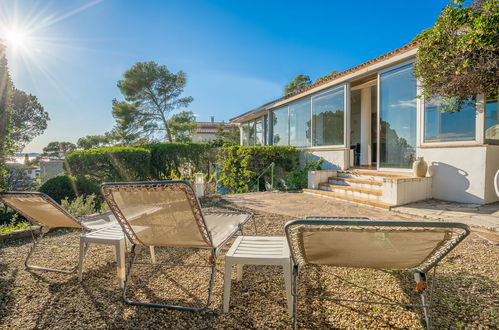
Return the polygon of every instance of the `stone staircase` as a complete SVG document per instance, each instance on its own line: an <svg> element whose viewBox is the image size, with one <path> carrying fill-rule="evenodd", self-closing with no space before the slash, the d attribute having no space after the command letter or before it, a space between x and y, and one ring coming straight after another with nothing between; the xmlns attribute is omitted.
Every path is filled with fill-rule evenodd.
<svg viewBox="0 0 499 330"><path fill-rule="evenodd" d="M387 209L397 205L389 202L384 194L386 194L387 184L391 186L393 182L399 179L413 179L411 175L402 174L386 173L374 171L350 170L339 170L337 171L330 171L332 175L327 177L327 182L320 182L317 187L304 189L304 193L314 194L362 204Z"/></svg>

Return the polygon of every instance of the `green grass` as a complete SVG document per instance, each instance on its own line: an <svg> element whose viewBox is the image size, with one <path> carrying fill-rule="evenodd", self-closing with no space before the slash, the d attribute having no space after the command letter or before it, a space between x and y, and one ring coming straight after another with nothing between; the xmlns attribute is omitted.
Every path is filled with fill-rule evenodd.
<svg viewBox="0 0 499 330"><path fill-rule="evenodd" d="M0 234L4 234L9 233L16 230L27 229L31 227L31 224L28 222L19 222L21 223L8 224L0 225Z"/></svg>

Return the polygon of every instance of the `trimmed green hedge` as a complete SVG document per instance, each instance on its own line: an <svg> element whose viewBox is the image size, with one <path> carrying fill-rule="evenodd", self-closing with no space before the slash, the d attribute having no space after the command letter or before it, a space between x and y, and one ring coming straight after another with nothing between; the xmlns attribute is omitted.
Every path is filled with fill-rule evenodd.
<svg viewBox="0 0 499 330"><path fill-rule="evenodd" d="M40 187L39 191L48 195L59 203L66 198L71 201L75 199L76 197L81 195L88 196L93 194L100 200L102 199L100 190L98 185L85 177L81 176L75 178L65 175L61 175L48 180Z"/></svg>
<svg viewBox="0 0 499 330"><path fill-rule="evenodd" d="M247 192L255 188L257 178L273 161L275 165L274 188L283 189L289 189L286 182L290 173L295 169L299 168L299 159L300 151L293 147L285 146L256 146L252 147L240 146L226 146L221 148L218 154L217 161L219 168L219 183L230 192L237 193ZM261 188L270 183L271 179L271 175L268 171L260 180Z"/></svg>
<svg viewBox="0 0 499 330"><path fill-rule="evenodd" d="M91 180L99 184L103 182L136 181L146 180L150 178L150 171L151 155L150 151L144 148L130 147L106 147L73 152L66 157L66 164L68 173L77 176L86 176Z"/></svg>
<svg viewBox="0 0 499 330"><path fill-rule="evenodd" d="M216 157L215 153L215 149L206 143L158 143L145 146L151 153L151 176L155 179L188 179L192 180L195 173L200 172L207 174L210 172L210 165L214 163Z"/></svg>

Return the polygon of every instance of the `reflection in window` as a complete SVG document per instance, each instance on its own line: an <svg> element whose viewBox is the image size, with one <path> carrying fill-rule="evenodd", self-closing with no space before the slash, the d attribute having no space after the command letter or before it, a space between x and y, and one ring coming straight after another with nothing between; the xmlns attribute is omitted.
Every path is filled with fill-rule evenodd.
<svg viewBox="0 0 499 330"><path fill-rule="evenodd" d="M498 98L497 97L493 98L488 98L486 102L485 125L485 139L494 140L499 140L499 119L498 102Z"/></svg>
<svg viewBox="0 0 499 330"><path fill-rule="evenodd" d="M311 121L310 114L310 97L290 104L289 109L290 135L290 145L297 147L303 147L310 146L310 132L311 128L310 125Z"/></svg>
<svg viewBox="0 0 499 330"><path fill-rule="evenodd" d="M249 144L249 124L247 123L245 123L241 125L242 127L242 145L244 146L248 146Z"/></svg>
<svg viewBox="0 0 499 330"><path fill-rule="evenodd" d="M313 146L344 145L344 99L345 97L344 86L340 87L313 97L312 103L313 123Z"/></svg>
<svg viewBox="0 0 499 330"><path fill-rule="evenodd" d="M264 145L269 145L269 116L267 115L265 115L263 119L264 133Z"/></svg>
<svg viewBox="0 0 499 330"><path fill-rule="evenodd" d="M248 133L249 139L248 137L249 142L248 145L250 146L254 146L255 144L255 122L253 121L248 123L248 129L249 135Z"/></svg>
<svg viewBox="0 0 499 330"><path fill-rule="evenodd" d="M416 147L416 100L417 90L412 65L408 65L380 74L380 166L390 168L410 168L414 160Z"/></svg>
<svg viewBox="0 0 499 330"><path fill-rule="evenodd" d="M263 125L263 121L262 119L255 121L255 145L258 146L264 145Z"/></svg>
<svg viewBox="0 0 499 330"><path fill-rule="evenodd" d="M445 105L440 97L436 97L429 100L425 100L425 127L424 142L466 141L475 140L475 132L476 128L475 124L476 110L474 101L469 102L465 102L461 110L456 112L445 111L446 106Z"/></svg>
<svg viewBox="0 0 499 330"><path fill-rule="evenodd" d="M273 145L288 145L289 141L289 126L288 111L288 107L286 106L272 111L273 139Z"/></svg>

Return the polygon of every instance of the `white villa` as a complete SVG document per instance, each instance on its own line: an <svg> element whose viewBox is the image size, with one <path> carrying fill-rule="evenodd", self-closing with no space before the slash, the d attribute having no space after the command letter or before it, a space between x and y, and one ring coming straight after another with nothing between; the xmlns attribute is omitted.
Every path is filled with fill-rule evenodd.
<svg viewBox="0 0 499 330"><path fill-rule="evenodd" d="M499 122L498 99L479 95L460 111L455 113L441 112L441 105L437 99L428 100L418 97L420 90L413 74L413 64L418 44L412 43L295 92L231 119L232 123L241 125L241 145L287 145L294 146L316 157L324 158L323 171L310 172L309 177L309 188L304 191L381 207L389 207L429 198L468 203L484 204L497 201L493 183L494 175L499 168ZM416 157L423 157L429 167L427 177L417 178L412 175L412 166Z"/></svg>

